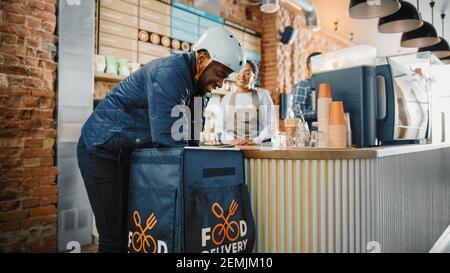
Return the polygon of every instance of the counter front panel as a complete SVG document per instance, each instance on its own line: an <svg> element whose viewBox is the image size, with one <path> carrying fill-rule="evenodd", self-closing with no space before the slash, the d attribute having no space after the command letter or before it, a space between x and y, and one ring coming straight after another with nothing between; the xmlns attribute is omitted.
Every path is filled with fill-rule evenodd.
<svg viewBox="0 0 450 273"><path fill-rule="evenodd" d="M257 151L256 149L244 151L246 180L249 185L252 207L256 224L256 235L255 252L261 253L284 252L312 252L316 253L363 252L428 252L450 223L450 148L448 144L440 144L366 149L320 151L316 154L311 150L281 151Z"/></svg>

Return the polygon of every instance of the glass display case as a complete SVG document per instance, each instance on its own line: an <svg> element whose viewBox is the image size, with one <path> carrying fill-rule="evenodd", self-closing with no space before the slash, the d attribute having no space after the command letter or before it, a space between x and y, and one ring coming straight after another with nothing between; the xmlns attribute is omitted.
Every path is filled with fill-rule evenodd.
<svg viewBox="0 0 450 273"><path fill-rule="evenodd" d="M392 140L396 141L407 140L420 140L429 142L432 138L434 130L433 125L437 123L433 121L433 112L438 110L439 101L437 99L443 85L436 85L436 81L447 81L449 86L448 74L444 78L438 67L445 67L437 57L430 52L421 52L388 57L378 58L377 63L377 67L378 71L384 67L388 68L386 73L377 74L377 90L378 94L377 111L377 118L379 122L378 130L384 130L393 125L393 131ZM437 90L436 86L441 86Z"/></svg>

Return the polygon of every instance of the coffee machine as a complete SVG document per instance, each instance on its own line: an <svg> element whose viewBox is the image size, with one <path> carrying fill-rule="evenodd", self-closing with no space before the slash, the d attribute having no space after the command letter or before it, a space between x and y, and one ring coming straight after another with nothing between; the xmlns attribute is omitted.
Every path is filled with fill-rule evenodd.
<svg viewBox="0 0 450 273"><path fill-rule="evenodd" d="M331 93L333 101L343 101L344 107L344 111L349 113L350 117L351 130L352 134L352 144L361 147L372 147L377 145L376 138L376 107L377 103L376 90L376 70L374 66L359 66L355 67L341 69L313 74L311 81L315 89L318 90L321 83L330 83L332 91Z"/></svg>
<svg viewBox="0 0 450 273"><path fill-rule="evenodd" d="M333 55L323 54L312 58L312 62L316 68L311 79L313 87L318 90L320 83L329 83L332 90L331 94L333 100L343 101L344 111L349 113L352 133L352 143L359 147L370 147L384 145L414 144L430 138L431 110L430 101L429 82L430 52L416 53L397 56L378 58L373 57L373 62L368 59L358 62L354 62L350 53L354 48L345 50L346 52ZM356 48L356 52L362 52L364 48ZM329 69L320 69L327 66ZM370 51L370 47L365 49Z"/></svg>

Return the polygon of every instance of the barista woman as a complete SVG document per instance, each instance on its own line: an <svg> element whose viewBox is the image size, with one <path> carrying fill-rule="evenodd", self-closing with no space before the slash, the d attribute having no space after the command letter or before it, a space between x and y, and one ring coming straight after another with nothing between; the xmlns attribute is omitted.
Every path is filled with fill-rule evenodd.
<svg viewBox="0 0 450 273"><path fill-rule="evenodd" d="M222 143L228 143L236 145L250 145L259 144L266 140L270 139L275 131L275 115L274 106L271 98L267 91L263 90L255 90L253 87L258 75L258 66L248 59L244 67L236 77L236 93L226 95L222 100L221 105L223 117L222 134Z"/></svg>

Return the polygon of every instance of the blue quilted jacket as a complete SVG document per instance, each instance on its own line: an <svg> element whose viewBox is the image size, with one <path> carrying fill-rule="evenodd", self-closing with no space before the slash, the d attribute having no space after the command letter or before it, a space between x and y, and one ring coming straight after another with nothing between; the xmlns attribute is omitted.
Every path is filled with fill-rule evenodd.
<svg viewBox="0 0 450 273"><path fill-rule="evenodd" d="M175 141L171 136L171 129L174 122L180 119L179 117L171 117L172 108L176 105L189 105L192 97L200 94L197 90L194 79L195 73L195 52L179 54L151 61L118 84L99 104L83 126L81 133L81 138L89 151L103 151L116 153L123 148L132 148L151 145L156 146L179 147L187 145L189 141L185 140Z"/></svg>

